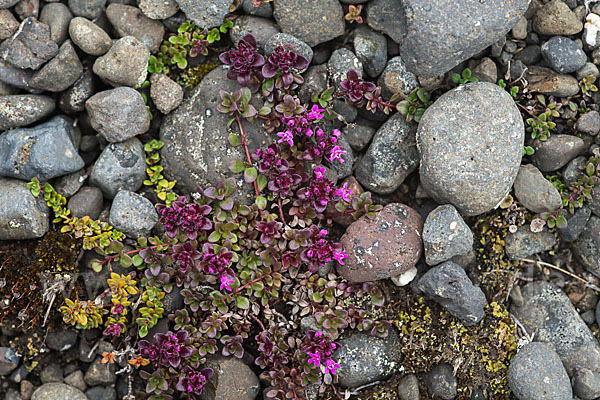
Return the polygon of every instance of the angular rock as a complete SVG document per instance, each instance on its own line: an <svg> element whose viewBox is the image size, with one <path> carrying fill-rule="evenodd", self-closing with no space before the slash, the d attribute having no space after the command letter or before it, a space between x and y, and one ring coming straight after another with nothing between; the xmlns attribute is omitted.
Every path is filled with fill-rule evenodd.
<svg viewBox="0 0 600 400"><path fill-rule="evenodd" d="M95 187L82 187L77 193L70 198L67 205L73 216L76 217L81 218L87 215L94 220L98 218L103 208L103 198L101 190Z"/></svg>
<svg viewBox="0 0 600 400"><path fill-rule="evenodd" d="M421 400L419 389L419 381L416 375L412 374L409 374L403 377L402 377L398 386L397 391L400 400Z"/></svg>
<svg viewBox="0 0 600 400"><path fill-rule="evenodd" d="M108 6L106 10L106 15L119 37L132 36L136 38L142 43L147 46L151 53L157 52L163 40L164 32L164 27L161 22L151 19L145 15L139 8L131 6L114 3Z"/></svg>
<svg viewBox="0 0 600 400"><path fill-rule="evenodd" d="M168 18L176 14L179 9L177 2L174 0L141 0L139 3L139 7L144 14L151 19L155 19L159 20Z"/></svg>
<svg viewBox="0 0 600 400"><path fill-rule="evenodd" d="M251 369L242 361L232 357L220 358L216 361L219 367L215 368L216 384L215 399L227 399L254 400L260 392L260 383L257 377Z"/></svg>
<svg viewBox="0 0 600 400"><path fill-rule="evenodd" d="M579 131L593 136L597 135L600 131L600 113L594 110L586 113L579 117L577 121L576 128Z"/></svg>
<svg viewBox="0 0 600 400"><path fill-rule="evenodd" d="M406 31L405 11L402 5L402 3L395 0L372 0L367 4L366 13L366 21L371 28L387 35L396 43L401 43Z"/></svg>
<svg viewBox="0 0 600 400"><path fill-rule="evenodd" d="M82 391L85 391L87 387L84 380L84 376L81 370L77 370L65 377L64 381L65 383Z"/></svg>
<svg viewBox="0 0 600 400"><path fill-rule="evenodd" d="M562 73L567 73L574 72L584 66L587 60L585 52L571 39L561 36L554 36L544 43L541 47L541 51L542 55L551 68L557 72Z"/></svg>
<svg viewBox="0 0 600 400"><path fill-rule="evenodd" d="M585 144L583 140L575 136L558 134L550 136L547 140L543 141L535 139L532 143L535 152L532 158L534 164L543 172L549 172L557 170L564 166L571 160L580 154L585 150Z"/></svg>
<svg viewBox="0 0 600 400"><path fill-rule="evenodd" d="M135 88L139 88L146 79L148 73L147 68L150 53L146 46L132 36L125 36L115 42L108 52L104 55L96 59L93 66L93 72L97 75L109 82L113 86L129 86Z"/></svg>
<svg viewBox="0 0 600 400"><path fill-rule="evenodd" d="M415 75L407 70L405 65L401 57L398 56L390 59L378 80L377 84L382 87L382 93L386 98L396 93L407 95L413 90L419 86L419 84Z"/></svg>
<svg viewBox="0 0 600 400"><path fill-rule="evenodd" d="M537 92L542 94L560 97L575 96L580 90L578 82L573 76L564 74L559 74L547 68L538 66L530 66L525 76L526 79L529 83L528 87L531 92Z"/></svg>
<svg viewBox="0 0 600 400"><path fill-rule="evenodd" d="M451 400L455 398L457 394L457 380L454 374L452 366L448 364L439 364L434 366L430 372L425 377L425 383L430 391L436 398L440 398L444 400Z"/></svg>
<svg viewBox="0 0 600 400"><path fill-rule="evenodd" d="M24 18L31 17L38 18L39 14L40 4L40 0L20 0L15 6L14 10L21 20L26 19Z"/></svg>
<svg viewBox="0 0 600 400"><path fill-rule="evenodd" d="M573 11L561 0L552 0L539 9L533 19L533 28L536 33L543 35L573 35L579 33L583 28L583 23L577 17Z"/></svg>
<svg viewBox="0 0 600 400"><path fill-rule="evenodd" d="M594 64L590 62L586 62L584 66L579 69L576 73L576 77L579 81L580 80L590 75L592 75L597 78L600 76L600 72L597 66Z"/></svg>
<svg viewBox="0 0 600 400"><path fill-rule="evenodd" d="M83 17L74 17L69 24L69 34L74 43L83 51L88 54L95 56L100 56L109 51L113 43L109 35L100 27L91 21Z"/></svg>
<svg viewBox="0 0 600 400"><path fill-rule="evenodd" d="M246 13L260 17L266 18L270 18L273 16L273 12L272 3L263 2L257 7L254 6L254 0L243 0L242 7Z"/></svg>
<svg viewBox="0 0 600 400"><path fill-rule="evenodd" d="M84 379L86 383L90 386L103 385L108 385L113 384L116 380L116 365L109 363L102 363L102 359L98 356L95 361L91 364L85 374Z"/></svg>
<svg viewBox="0 0 600 400"><path fill-rule="evenodd" d="M439 203L452 203L462 214L470 216L481 214L497 206L511 188L520 166L524 136L524 127L522 118L511 96L497 85L483 82L465 84L445 93L431 106L427 109L420 122L417 133L417 145L421 155L420 166L421 183L427 192ZM482 109L492 109L496 111L491 114L482 114Z"/></svg>
<svg viewBox="0 0 600 400"><path fill-rule="evenodd" d="M414 145L416 126L406 121L405 117L398 113L393 116L376 132L371 144L356 169L356 177L363 186L372 191L381 194L388 194L393 192L401 185L405 178L417 168L419 160L419 153Z"/></svg>
<svg viewBox="0 0 600 400"><path fill-rule="evenodd" d="M392 203L387 205L380 211L376 219L369 219L363 216L349 226L342 238L341 242L349 257L344 260L344 265L336 265L337 272L346 279L352 282L361 282L384 279L399 275L413 268L422 255L422 246L421 237L423 229L423 219L415 210L399 203ZM369 236L364 234L370 232Z"/></svg>
<svg viewBox="0 0 600 400"><path fill-rule="evenodd" d="M519 227L515 233L508 232L505 241L505 251L507 256L511 259L516 260L530 257L535 254L549 250L556 244L556 236L545 228L539 233L532 232L527 224L523 226Z"/></svg>
<svg viewBox="0 0 600 400"><path fill-rule="evenodd" d="M400 42L400 53L409 71L424 77L435 77L450 70L461 62L468 59L504 37L507 33L525 12L529 4L529 0L499 0L480 2L475 2L468 0L403 0L402 4L403 12L394 16L388 23L401 26L404 34ZM474 25L472 21L480 22ZM433 25L437 29L430 29Z"/></svg>
<svg viewBox="0 0 600 400"><path fill-rule="evenodd" d="M58 54L38 71L33 76L29 83L31 87L52 92L59 92L64 90L71 86L83 73L83 67L70 40L66 40L61 46Z"/></svg>
<svg viewBox="0 0 600 400"><path fill-rule="evenodd" d="M146 166L145 161L145 155L142 143L135 137L122 142L109 144L103 151L94 165L90 177L90 184L100 188L106 198L113 199L119 190L137 191L141 187L146 176L145 170Z"/></svg>
<svg viewBox="0 0 600 400"><path fill-rule="evenodd" d="M17 368L19 364L20 358L17 353L13 348L7 347L0 347L0 376L5 376L9 374L15 369Z"/></svg>
<svg viewBox="0 0 600 400"><path fill-rule="evenodd" d="M373 78L379 76L386 66L387 58L387 41L385 36L368 28L367 26L362 25L355 29L353 42L354 46L354 50L358 59L362 62L365 71L367 75Z"/></svg>
<svg viewBox="0 0 600 400"><path fill-rule="evenodd" d="M58 45L51 39L49 27L33 18L26 18L21 24L16 34L0 44L0 59L4 60L16 67L22 69L31 69L35 70L58 53Z"/></svg>
<svg viewBox="0 0 600 400"><path fill-rule="evenodd" d="M0 40L6 39L13 35L17 30L19 26L18 21L14 17L10 10L4 9L0 9Z"/></svg>
<svg viewBox="0 0 600 400"><path fill-rule="evenodd" d="M149 129L150 123L150 118L144 100L139 92L129 87L120 87L113 89L100 92L92 96L86 101L85 106L90 118L91 126L98 132L109 142L121 142L140 134L144 133Z"/></svg>
<svg viewBox="0 0 600 400"><path fill-rule="evenodd" d="M577 258L588 272L600 277L600 217L593 215L588 220L578 239L572 243L572 249Z"/></svg>
<svg viewBox="0 0 600 400"><path fill-rule="evenodd" d="M51 114L55 109L55 103L53 99L47 96L37 95L8 95L6 96L0 96L0 131L26 126L31 124Z"/></svg>
<svg viewBox="0 0 600 400"><path fill-rule="evenodd" d="M496 83L498 79L497 67L495 63L489 57L485 57L477 64L472 66L472 75L477 78L481 81L485 82Z"/></svg>
<svg viewBox="0 0 600 400"><path fill-rule="evenodd" d="M136 193L125 190L120 190L114 198L110 212L109 223L118 230L135 239L144 236L148 236L153 227L157 224L159 218L154 206L151 201Z"/></svg>
<svg viewBox="0 0 600 400"><path fill-rule="evenodd" d="M112 387L97 386L86 390L85 394L88 400L117 400L117 394L116 390Z"/></svg>
<svg viewBox="0 0 600 400"><path fill-rule="evenodd" d="M48 122L29 128L22 128L9 131L0 136L0 176L6 176L25 180L29 180L35 177L42 181L67 174L83 168L84 163L73 144L71 136L72 127L65 118L55 117Z"/></svg>
<svg viewBox="0 0 600 400"><path fill-rule="evenodd" d="M310 63L313 58L313 51L311 47L303 41L298 39L292 35L285 33L276 33L268 39L264 46L265 56L267 57L273 54L277 46L281 46L285 48L286 46L290 46L297 54L301 55L307 59ZM306 69L297 72L302 73L306 71Z"/></svg>
<svg viewBox="0 0 600 400"><path fill-rule="evenodd" d="M0 0L0 9L5 9L9 8L13 6L19 2L19 0Z"/></svg>
<svg viewBox="0 0 600 400"><path fill-rule="evenodd" d="M508 373L509 386L518 399L523 400L534 400L541 399L556 400L571 399L573 395L568 375L563 366L560 358L549 343L532 342L526 345L517 352L509 367L509 375Z"/></svg>
<svg viewBox="0 0 600 400"><path fill-rule="evenodd" d="M340 36L344 33L344 13L341 4L336 0L323 0L308 2L301 0L279 0L274 3L274 17L283 32L290 34L303 41L312 47Z"/></svg>
<svg viewBox="0 0 600 400"><path fill-rule="evenodd" d="M353 70L358 73L359 77L363 77L363 65L353 52L345 48L340 48L333 52L327 64L329 70L332 74L331 79L334 86L339 87L340 82L346 79L348 71Z"/></svg>
<svg viewBox="0 0 600 400"><path fill-rule="evenodd" d="M580 235L583 231L591 215L591 211L589 207L583 207L575 210L575 213L573 214L568 213L567 218L567 226L564 228L558 229L561 239L567 242L571 242L576 240Z"/></svg>
<svg viewBox="0 0 600 400"><path fill-rule="evenodd" d="M417 284L417 288L423 292L427 296L443 306L446 310L459 319L466 326L472 326L478 323L484 316L484 308L487 304L485 296L481 289L473 285L462 267L450 261L444 263L432 268L420 278Z"/></svg>
<svg viewBox="0 0 600 400"><path fill-rule="evenodd" d="M227 125L229 117L215 110L221 102L219 95L215 96L214 87L227 91L233 91L240 88L236 81L227 79L224 67L218 67L205 76L201 82L178 108L164 119L160 131L160 140L165 144L161 151L161 159L166 176L177 181L179 189L185 192L195 191L197 186L205 187L231 176L239 177L238 173L234 175L228 168L229 161L244 158L243 147L231 147L223 133L223 126ZM244 120L243 125L248 135L248 143L251 152L265 144L272 141L257 122L249 123ZM252 185L243 185L240 178L238 198L245 199L247 193L255 193Z"/></svg>
<svg viewBox="0 0 600 400"><path fill-rule="evenodd" d="M584 368L576 372L573 378L573 389L575 393L580 399L585 400L592 400L597 399L600 395L600 372L594 372L588 369Z"/></svg>
<svg viewBox="0 0 600 400"><path fill-rule="evenodd" d="M84 393L78 389L69 385L61 383L48 383L39 387L32 395L31 400L65 399L72 400L88 400Z"/></svg>
<svg viewBox="0 0 600 400"><path fill-rule="evenodd" d="M40 379L44 384L47 383L58 382L62 383L63 379L63 373L61 367L55 363L51 363L44 368L40 373Z"/></svg>
<svg viewBox="0 0 600 400"><path fill-rule="evenodd" d="M530 164L522 165L516 178L514 184L514 189L515 195L521 204L534 213L552 212L558 209L562 206L562 200L559 192L543 175L536 167Z"/></svg>
<svg viewBox="0 0 600 400"><path fill-rule="evenodd" d="M235 20L234 25L230 30L230 36L232 41L236 46L243 37L250 33L255 37L258 49L262 49L267 44L268 40L279 32L279 28L275 22L271 19L243 15L239 18ZM312 58L312 49L306 45L310 51Z"/></svg>
<svg viewBox="0 0 600 400"><path fill-rule="evenodd" d="M339 340L340 349L335 352L332 358L341 366L337 373L339 385L344 388L356 387L376 381L385 379L398 371L401 365L401 357L399 337L394 328L390 328L388 337L384 338L380 338L374 337L367 333L354 332L344 338Z"/></svg>
<svg viewBox="0 0 600 400"><path fill-rule="evenodd" d="M326 64L320 64L322 65L309 66L307 70L304 74L304 84L299 88L298 96L302 103L310 103L312 96L316 93L320 93L327 89L327 72L328 68Z"/></svg>
<svg viewBox="0 0 600 400"><path fill-rule="evenodd" d="M536 341L547 342L553 346L568 374L572 375L577 369L586 368L594 370L600 365L600 345L591 332L565 293L560 289L545 281L535 281L526 285L521 289L525 303L521 308L514 305L510 308L511 313L522 323L529 335L533 334ZM547 368L536 368L539 373L543 373Z"/></svg>
<svg viewBox="0 0 600 400"><path fill-rule="evenodd" d="M193 23L201 28L206 28L219 27L222 23L224 18L229 11L229 8L231 4L231 0L211 0L207 2L206 0L175 0L181 10Z"/></svg>
<svg viewBox="0 0 600 400"><path fill-rule="evenodd" d="M163 74L153 74L150 79L151 86L150 87L150 95L155 105L160 112L164 114L168 114L179 106L183 100L184 93L182 87L172 80L167 76Z"/></svg>
<svg viewBox="0 0 600 400"><path fill-rule="evenodd" d="M42 9L39 20L43 23L48 25L50 29L50 38L59 45L63 43L68 38L68 30L69 24L73 16L67 6L61 3L47 3Z"/></svg>
<svg viewBox="0 0 600 400"><path fill-rule="evenodd" d="M13 240L30 239L42 237L49 229L49 209L42 197L34 198L25 182L20 180L8 179L0 177L0 187L2 187L2 191L0 191L0 240Z"/></svg>
<svg viewBox="0 0 600 400"><path fill-rule="evenodd" d="M433 266L457 256L465 255L473 248L473 234L456 209L451 205L444 205L438 207L429 213L425 221L423 231L423 239L425 258L428 265Z"/></svg>
<svg viewBox="0 0 600 400"><path fill-rule="evenodd" d="M91 97L96 91L93 74L91 69L86 69L80 78L68 89L60 95L59 102L59 108L66 113L74 113L84 111L85 107L85 103L89 97Z"/></svg>
<svg viewBox="0 0 600 400"><path fill-rule="evenodd" d="M68 0L68 5L71 11L75 16L79 16L87 18L91 20L99 17L105 9L105 7L107 0Z"/></svg>

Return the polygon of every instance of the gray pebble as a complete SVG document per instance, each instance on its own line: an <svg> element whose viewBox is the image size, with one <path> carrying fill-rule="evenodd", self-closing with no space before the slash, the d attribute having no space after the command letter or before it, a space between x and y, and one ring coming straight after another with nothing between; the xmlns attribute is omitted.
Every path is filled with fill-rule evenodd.
<svg viewBox="0 0 600 400"><path fill-rule="evenodd" d="M380 75L386 66L387 60L387 41L384 35L374 31L365 25L361 25L355 29L353 42L354 46L354 50L358 59L362 62L365 71L368 76L375 78Z"/></svg>
<svg viewBox="0 0 600 400"><path fill-rule="evenodd" d="M65 175L58 178L54 181L54 187L56 191L62 195L67 198L73 196L83 185L88 176L83 168L70 174Z"/></svg>
<svg viewBox="0 0 600 400"><path fill-rule="evenodd" d="M33 18L27 18L21 24L17 34L6 40L0 44L0 58L20 69L31 69L36 70L43 64L54 57L58 52L58 45L51 39L50 32L50 28L45 24L38 21Z"/></svg>
<svg viewBox="0 0 600 400"><path fill-rule="evenodd" d="M82 391L83 392L86 390L87 386L84 380L84 376L81 370L76 370L65 377L64 380L65 383Z"/></svg>
<svg viewBox="0 0 600 400"><path fill-rule="evenodd" d="M94 94L95 90L94 77L91 69L87 68L80 78L69 88L60 95L59 100L59 108L64 112L70 114L80 112L85 110L85 101Z"/></svg>
<svg viewBox="0 0 600 400"><path fill-rule="evenodd" d="M106 54L96 59L93 66L93 72L116 87L121 86L129 86L135 88L139 88L146 79L148 73L147 68L150 53L146 46L134 37L130 36L126 36L116 41Z"/></svg>
<svg viewBox="0 0 600 400"><path fill-rule="evenodd" d="M71 11L74 15L84 17L89 19L93 19L98 18L105 9L105 7L107 0L68 0L68 5Z"/></svg>
<svg viewBox="0 0 600 400"><path fill-rule="evenodd" d="M67 39L69 24L73 16L67 6L61 3L47 3L42 9L39 20L49 26L50 30L50 38L59 45L63 43Z"/></svg>
<svg viewBox="0 0 600 400"><path fill-rule="evenodd" d="M566 242L571 242L576 240L580 236L584 229L591 215L591 211L589 207L583 207L575 210L575 213L573 214L568 213L567 218L567 226L564 228L558 229L559 236Z"/></svg>
<svg viewBox="0 0 600 400"><path fill-rule="evenodd" d="M256 7L253 4L253 0L243 0L242 7L245 12L249 14L254 15L259 17L270 18L273 16L273 10L271 2L263 2L260 6Z"/></svg>
<svg viewBox="0 0 600 400"><path fill-rule="evenodd" d="M68 385L61 383L48 383L39 387L32 395L31 400L65 399L72 400L87 400L87 397L78 389Z"/></svg>
<svg viewBox="0 0 600 400"><path fill-rule="evenodd" d="M577 80L581 80L589 76L589 75L593 75L596 79L600 76L600 71L599 71L597 66L594 64L590 62L586 62L583 67L576 71L576 76Z"/></svg>
<svg viewBox="0 0 600 400"><path fill-rule="evenodd" d="M81 188L78 192L69 199L67 206L71 212L71 214L75 217L81 218L85 216L88 216L95 221L99 216L103 208L103 198L101 190L95 187L86 187Z"/></svg>
<svg viewBox="0 0 600 400"><path fill-rule="evenodd" d="M150 88L150 97L159 111L164 114L168 114L179 106L183 99L184 93L182 87L172 80L167 76L163 74L152 74L150 80L151 85Z"/></svg>
<svg viewBox="0 0 600 400"><path fill-rule="evenodd" d="M55 363L51 363L44 367L40 373L40 380L44 383L51 383L56 382L63 383L63 373L61 367Z"/></svg>
<svg viewBox="0 0 600 400"><path fill-rule="evenodd" d="M528 225L520 226L515 233L508 232L505 241L505 252L510 259L516 260L531 257L529 256L549 250L556 244L556 236L546 228L542 231L538 233L531 232L531 231Z"/></svg>
<svg viewBox="0 0 600 400"><path fill-rule="evenodd" d="M139 7L144 14L148 17L152 19L165 19L170 17L176 14L179 9L176 0L140 0Z"/></svg>
<svg viewBox="0 0 600 400"><path fill-rule="evenodd" d="M425 383L432 394L444 400L451 400L455 398L457 394L457 380L454 375L452 366L445 364L438 364L431 369L433 370L425 376Z"/></svg>
<svg viewBox="0 0 600 400"><path fill-rule="evenodd" d="M583 140L573 135L563 135L559 134L550 136L548 140L542 141L537 139L533 141L532 146L535 152L531 159L541 172L551 172L559 169L565 165L571 160L583 152L585 148L585 144Z"/></svg>
<svg viewBox="0 0 600 400"><path fill-rule="evenodd" d="M397 391L400 400L420 400L419 383L418 378L413 374L409 374L403 377L402 377L398 386Z"/></svg>
<svg viewBox="0 0 600 400"><path fill-rule="evenodd" d="M450 205L443 205L438 207L429 213L425 221L423 231L423 236L424 252L427 264L433 266L457 256L465 255L472 249L473 243L473 234L454 206Z"/></svg>
<svg viewBox="0 0 600 400"><path fill-rule="evenodd" d="M116 380L116 365L109 363L102 363L101 357L97 357L87 370L84 377L85 382L90 386L103 385L108 385L114 383Z"/></svg>
<svg viewBox="0 0 600 400"><path fill-rule="evenodd" d="M108 52L112 45L112 40L108 34L100 27L91 21L83 17L74 17L69 24L69 34L74 43L83 51L88 54L95 56L100 56Z"/></svg>
<svg viewBox="0 0 600 400"><path fill-rule="evenodd" d="M573 378L573 389L575 393L580 399L585 400L592 400L596 399L600 397L600 373L592 371L588 369L584 368L576 372Z"/></svg>
<svg viewBox="0 0 600 400"><path fill-rule="evenodd" d="M46 337L46 343L49 348L55 351L62 352L67 350L71 348L76 344L77 340L77 335L73 331L69 330L62 330L60 331L53 331L48 333Z"/></svg>
<svg viewBox="0 0 600 400"><path fill-rule="evenodd" d="M106 10L106 15L119 37L132 36L136 38L142 43L147 46L151 53L157 52L163 40L164 32L164 27L162 23L153 19L148 18L139 8L131 6L113 3L108 6Z"/></svg>
<svg viewBox="0 0 600 400"><path fill-rule="evenodd" d="M29 83L31 87L52 92L59 92L64 90L71 86L76 80L82 76L83 72L83 67L70 40L67 40L62 44L56 57L51 60L35 73Z"/></svg>
<svg viewBox="0 0 600 400"><path fill-rule="evenodd" d="M342 80L346 80L348 71L353 70L357 72L359 77L363 78L363 65L353 52L345 48L340 48L333 52L328 62L328 68L332 73L331 79L333 85L337 88Z"/></svg>
<svg viewBox="0 0 600 400"><path fill-rule="evenodd" d="M348 125L342 128L342 132L343 132L350 145L354 150L359 151L363 150L370 142L373 137L375 133L375 129L367 125L359 123Z"/></svg>
<svg viewBox="0 0 600 400"><path fill-rule="evenodd" d="M551 68L560 73L567 73L574 72L584 66L587 60L586 54L584 52L575 42L568 38L560 36L554 36L544 43L541 47L542 55Z"/></svg>
<svg viewBox="0 0 600 400"><path fill-rule="evenodd" d="M419 84L415 75L407 70L402 58L398 56L390 59L378 80L377 84L382 87L382 96L389 97L396 93L407 95L419 85Z"/></svg>
<svg viewBox="0 0 600 400"><path fill-rule="evenodd" d="M8 95L6 96L0 96L0 131L26 126L31 124L51 114L55 109L55 103L53 99L47 96L37 95Z"/></svg>
<svg viewBox="0 0 600 400"><path fill-rule="evenodd" d="M514 183L514 189L515 195L521 204L534 213L548 212L552 212L558 209L562 206L562 198L558 191L543 175L536 167L530 164L526 164L521 166Z"/></svg>
<svg viewBox="0 0 600 400"><path fill-rule="evenodd" d="M6 9L0 9L0 40L6 39L13 35L17 30L19 26L18 22L13 15L10 10Z"/></svg>
<svg viewBox="0 0 600 400"><path fill-rule="evenodd" d="M244 15L234 21L234 25L229 32L230 37L233 43L237 46L240 40L249 33L255 37L258 49L262 49L267 44L268 40L279 32L279 28L273 20L254 16ZM308 48L312 56L312 51L309 46ZM267 56L271 54L264 54Z"/></svg>
<svg viewBox="0 0 600 400"><path fill-rule="evenodd" d="M9 179L0 177L0 185L3 189L0 193L0 240L14 240L38 238L43 236L49 230L49 209L42 197L34 198L25 182L21 180Z"/></svg>
<svg viewBox="0 0 600 400"><path fill-rule="evenodd" d="M593 136L597 135L600 131L600 115L597 111L593 110L580 116L575 127L577 130L590 135Z"/></svg>
<svg viewBox="0 0 600 400"><path fill-rule="evenodd" d="M572 249L577 258L588 272L600 277L600 217L594 216L590 217L580 235L579 238L572 243Z"/></svg>
<svg viewBox="0 0 600 400"><path fill-rule="evenodd" d="M151 201L136 193L125 190L121 190L115 195L110 212L109 223L116 229L135 239L144 236L148 236L151 230L158 222L158 215Z"/></svg>
<svg viewBox="0 0 600 400"><path fill-rule="evenodd" d="M548 68L533 65L529 65L529 68L525 76L525 78L529 83L528 87L530 92L536 92L557 97L566 97L573 96L579 93L580 89L578 81L573 76L566 74L559 74Z"/></svg>
<svg viewBox="0 0 600 400"><path fill-rule="evenodd" d="M540 8L533 19L533 28L539 35L573 35L579 33L583 28L583 24L565 3L560 0L552 0Z"/></svg>

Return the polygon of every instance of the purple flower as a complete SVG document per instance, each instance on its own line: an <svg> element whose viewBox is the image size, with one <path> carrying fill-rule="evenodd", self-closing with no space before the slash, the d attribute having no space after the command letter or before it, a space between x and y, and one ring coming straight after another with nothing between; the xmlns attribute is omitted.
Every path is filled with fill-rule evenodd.
<svg viewBox="0 0 600 400"><path fill-rule="evenodd" d="M311 110L307 115L308 120L318 120L322 119L324 115L322 114L325 110L324 109L320 109L317 104L314 104Z"/></svg>
<svg viewBox="0 0 600 400"><path fill-rule="evenodd" d="M307 264L309 271L314 272L318 271L319 268L323 266L333 258L335 253L342 251L342 245L326 239L324 236L316 232L317 228L310 228L311 232L310 243L307 247L306 246L300 254L300 258L302 262Z"/></svg>
<svg viewBox="0 0 600 400"><path fill-rule="evenodd" d="M341 265L344 265L343 259L349 258L348 257L348 256L345 252L341 251L339 252L334 252L333 258L338 261Z"/></svg>
<svg viewBox="0 0 600 400"><path fill-rule="evenodd" d="M347 72L347 79L342 81L340 85L346 95L347 95L351 102L356 103L360 102L362 100L365 93L375 90L376 86L372 82L363 81L355 70L351 70Z"/></svg>
<svg viewBox="0 0 600 400"><path fill-rule="evenodd" d="M353 194L353 190L348 189L348 182L345 182L342 188L336 189L335 194L337 196L350 203L351 199L349 196Z"/></svg>
<svg viewBox="0 0 600 400"><path fill-rule="evenodd" d="M308 363L312 363L316 368L324 362L325 373L335 374L337 368L340 368L340 365L334 361L331 357L334 351L339 348L339 344L330 340L320 332L309 330L306 334L302 351L310 356Z"/></svg>
<svg viewBox="0 0 600 400"><path fill-rule="evenodd" d="M125 328L124 324L120 323L112 323L103 331L103 335L106 336L112 335L115 336L119 336L121 332L125 330Z"/></svg>
<svg viewBox="0 0 600 400"><path fill-rule="evenodd" d="M268 57L267 61L262 68L262 75L266 78L273 78L279 70L281 72L281 76L284 86L287 86L293 83L294 79L292 72L292 68L299 70L303 70L308 66L309 62L304 56L299 55L288 48L285 48L281 46L276 46L272 55Z"/></svg>
<svg viewBox="0 0 600 400"><path fill-rule="evenodd" d="M336 374L336 369L340 367L341 366L332 359L330 358L325 361L325 373L326 373Z"/></svg>
<svg viewBox="0 0 600 400"><path fill-rule="evenodd" d="M287 130L283 132L278 132L277 134L280 138L277 143L287 142L290 147L294 146L293 138L293 134L291 130Z"/></svg>
<svg viewBox="0 0 600 400"><path fill-rule="evenodd" d="M342 155L347 153L348 152L340 148L340 146L336 145L331 150L328 157L329 161L334 162L332 161L336 159L339 160L341 164L342 162L343 164L344 160L342 157Z"/></svg>
<svg viewBox="0 0 600 400"><path fill-rule="evenodd" d="M264 57L257 52L256 40L252 34L248 34L239 41L237 50L232 49L219 55L219 60L223 63L230 66L227 75L228 79L237 80L238 84L243 87L250 86L251 76L257 76L260 69L265 63Z"/></svg>
<svg viewBox="0 0 600 400"><path fill-rule="evenodd" d="M187 366L182 370L183 376L179 380L176 385L176 389L179 391L184 392L200 395L204 388L207 380L211 379L214 374L213 368L204 368L198 372L189 366Z"/></svg>
<svg viewBox="0 0 600 400"><path fill-rule="evenodd" d="M285 159L281 158L279 145L273 143L267 148L263 150L259 149L252 153L252 159L258 162L258 171L262 174L266 174L272 170L273 170L279 173L289 170L289 162Z"/></svg>
<svg viewBox="0 0 600 400"><path fill-rule="evenodd" d="M307 361L310 363L313 363L315 367L318 367L320 364L320 357L319 353L309 353L310 357L311 358Z"/></svg>
<svg viewBox="0 0 600 400"><path fill-rule="evenodd" d="M272 221L268 222L264 221L260 221L256 229L261 232L260 242L266 245L271 243L275 239L281 237L280 230L282 226L282 222Z"/></svg>
<svg viewBox="0 0 600 400"><path fill-rule="evenodd" d="M234 282L234 280L229 277L225 274L224 274L220 276L221 285L220 283L220 290L224 290L222 289L225 288L229 291L233 291L232 290L229 284Z"/></svg>

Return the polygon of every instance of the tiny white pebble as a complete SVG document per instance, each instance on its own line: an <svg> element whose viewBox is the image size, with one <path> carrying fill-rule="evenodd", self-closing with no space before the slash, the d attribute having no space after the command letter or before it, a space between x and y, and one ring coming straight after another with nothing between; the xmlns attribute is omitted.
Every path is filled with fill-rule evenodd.
<svg viewBox="0 0 600 400"><path fill-rule="evenodd" d="M457 223L456 221L452 221L450 225L450 229L453 230L457 228Z"/></svg>

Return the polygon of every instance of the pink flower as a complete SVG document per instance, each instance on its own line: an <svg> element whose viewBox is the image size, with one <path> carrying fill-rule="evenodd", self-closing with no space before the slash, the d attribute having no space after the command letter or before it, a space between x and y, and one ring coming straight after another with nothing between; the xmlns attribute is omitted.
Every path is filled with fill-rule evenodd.
<svg viewBox="0 0 600 400"><path fill-rule="evenodd" d="M334 252L333 258L338 261L341 265L344 265L343 259L348 258L348 255L346 254L342 251L338 252Z"/></svg>
<svg viewBox="0 0 600 400"><path fill-rule="evenodd" d="M315 104L307 115L308 119L311 120L319 120L323 118L323 116L322 112L326 110L322 109L319 109L318 105Z"/></svg>
<svg viewBox="0 0 600 400"><path fill-rule="evenodd" d="M220 276L221 285L220 286L220 290L224 290L222 289L225 288L229 291L233 291L232 290L229 284L234 282L234 280L228 277L228 276L224 274Z"/></svg>
<svg viewBox="0 0 600 400"><path fill-rule="evenodd" d="M315 167L314 172L316 180L317 179L322 179L324 176L325 168L323 167Z"/></svg>
<svg viewBox="0 0 600 400"><path fill-rule="evenodd" d="M340 197L344 200L348 202L352 201L351 200L349 196L353 194L353 190L348 189L348 184L347 182L341 187L343 188L338 189L335 191L335 195Z"/></svg>
<svg viewBox="0 0 600 400"><path fill-rule="evenodd" d="M313 363L315 367L318 367L320 364L320 354L316 353L309 353L310 357L311 358L307 361L310 363Z"/></svg>
<svg viewBox="0 0 600 400"><path fill-rule="evenodd" d="M333 162L333 160L338 159L342 164L344 161L342 157L341 158L342 155L347 153L346 151L341 149L340 147L336 145L332 149L329 156L329 161Z"/></svg>
<svg viewBox="0 0 600 400"><path fill-rule="evenodd" d="M340 365L330 358L325 361L325 373L337 374L336 373L336 369L341 367L340 366Z"/></svg>
<svg viewBox="0 0 600 400"><path fill-rule="evenodd" d="M290 145L288 146L292 146L294 145L293 138L293 134L291 130L287 130L284 132L278 132L277 134L281 139L278 140L278 143L286 142Z"/></svg>
<svg viewBox="0 0 600 400"><path fill-rule="evenodd" d="M326 236L328 232L326 231L328 230L323 229L319 231L318 235L322 236Z"/></svg>

